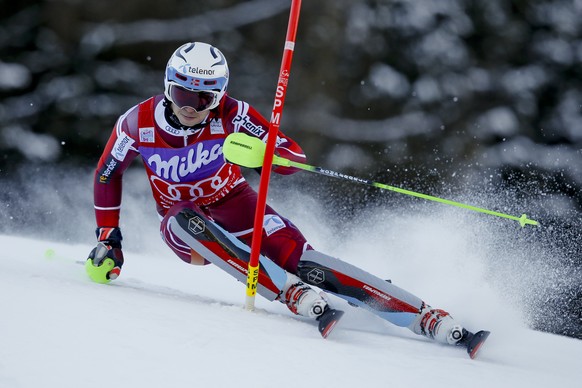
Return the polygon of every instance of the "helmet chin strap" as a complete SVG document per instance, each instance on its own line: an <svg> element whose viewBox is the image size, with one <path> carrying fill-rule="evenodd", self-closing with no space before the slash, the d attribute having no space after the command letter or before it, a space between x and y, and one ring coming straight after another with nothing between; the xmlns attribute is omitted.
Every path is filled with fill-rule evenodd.
<svg viewBox="0 0 582 388"><path fill-rule="evenodd" d="M178 118L172 110L171 107L171 102L165 97L163 102L164 108L165 106L164 113L165 117L169 124L176 128L181 129L188 132L192 134L205 127L206 123L205 121L202 122L193 126L186 126L181 123Z"/></svg>

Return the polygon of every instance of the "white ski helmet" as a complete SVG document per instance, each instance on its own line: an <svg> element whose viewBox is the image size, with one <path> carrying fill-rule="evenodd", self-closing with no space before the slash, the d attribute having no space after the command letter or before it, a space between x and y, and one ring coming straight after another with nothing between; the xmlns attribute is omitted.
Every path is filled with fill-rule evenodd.
<svg viewBox="0 0 582 388"><path fill-rule="evenodd" d="M192 42L180 46L172 55L167 64L164 83L165 89L164 93L167 99L179 107L189 106L200 112L217 107L225 93L228 85L229 73L226 59L220 50L208 44L200 42Z"/></svg>

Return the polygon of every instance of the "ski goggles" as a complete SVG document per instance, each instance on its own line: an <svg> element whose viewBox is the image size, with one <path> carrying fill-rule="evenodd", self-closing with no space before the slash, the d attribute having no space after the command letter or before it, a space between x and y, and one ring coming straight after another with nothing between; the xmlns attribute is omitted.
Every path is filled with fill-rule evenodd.
<svg viewBox="0 0 582 388"><path fill-rule="evenodd" d="M198 113L205 110L212 106L218 96L218 92L210 91L193 91L174 85L170 85L169 94L172 102L180 108L189 107L195 109Z"/></svg>

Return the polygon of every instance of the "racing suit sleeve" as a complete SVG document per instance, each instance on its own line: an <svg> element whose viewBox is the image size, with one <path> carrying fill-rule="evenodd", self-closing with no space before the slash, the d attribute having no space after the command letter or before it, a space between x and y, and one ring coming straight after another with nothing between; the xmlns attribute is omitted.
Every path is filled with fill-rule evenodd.
<svg viewBox="0 0 582 388"><path fill-rule="evenodd" d="M229 132L242 132L252 136L258 137L266 143L268 135L269 123L260 113L246 102L239 101L232 99L225 108L227 112L227 126L229 126ZM306 163L306 157L300 146L292 139L279 131L276 142L275 154L281 157L297 162L302 163ZM279 174L288 175L300 171L296 168L279 166L274 166L273 171ZM236 101L236 103L231 102Z"/></svg>
<svg viewBox="0 0 582 388"><path fill-rule="evenodd" d="M275 150L275 155L297 162L302 163L306 163L306 156L300 146L292 139L279 131L277 138ZM292 174L300 170L293 167L275 166L273 171L279 174L286 175Z"/></svg>
<svg viewBox="0 0 582 388"><path fill-rule="evenodd" d="M121 206L122 192L122 178L125 171L138 154L137 149L133 147L135 140L130 135L127 127L126 116L120 117L113 130L111 135L99 160L94 176L94 204L97 227L118 227Z"/></svg>

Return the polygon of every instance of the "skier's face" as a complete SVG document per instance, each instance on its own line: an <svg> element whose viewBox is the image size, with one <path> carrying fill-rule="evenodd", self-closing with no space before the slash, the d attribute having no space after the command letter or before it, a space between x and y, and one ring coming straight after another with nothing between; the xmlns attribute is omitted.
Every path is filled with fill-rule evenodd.
<svg viewBox="0 0 582 388"><path fill-rule="evenodd" d="M200 123L208 116L209 112L208 110L200 112L196 111L193 107L186 106L179 108L176 104L172 103L172 110L182 125L189 127L196 125Z"/></svg>

